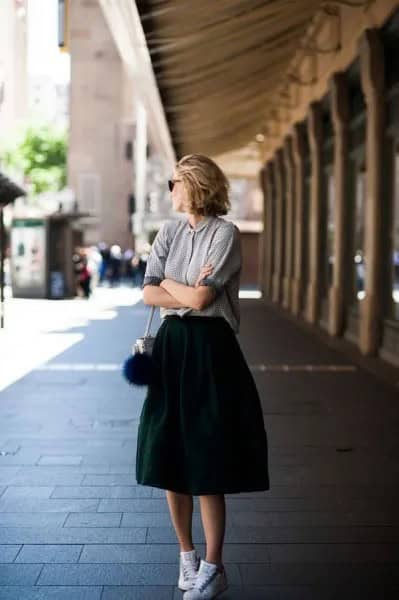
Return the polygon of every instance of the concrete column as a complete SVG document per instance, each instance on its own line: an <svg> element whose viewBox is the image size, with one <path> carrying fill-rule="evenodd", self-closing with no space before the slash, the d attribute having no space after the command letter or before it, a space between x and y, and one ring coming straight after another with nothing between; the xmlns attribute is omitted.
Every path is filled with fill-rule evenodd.
<svg viewBox="0 0 399 600"><path fill-rule="evenodd" d="M283 162L283 154L280 148L276 153L274 160L275 199L275 234L274 257L273 282L273 293L272 298L274 302L281 302L282 296L282 283L284 259L284 185Z"/></svg>
<svg viewBox="0 0 399 600"><path fill-rule="evenodd" d="M293 276L291 295L291 303L292 311L295 315L299 315L301 306L301 282L303 275L303 241L304 228L303 217L305 168L304 164L305 148L304 130L299 124L295 124L293 131L293 150L294 172L295 173L294 182L295 189L294 196L294 253Z"/></svg>
<svg viewBox="0 0 399 600"><path fill-rule="evenodd" d="M307 296L306 319L312 323L316 323L318 319L319 315L320 279L321 259L320 253L321 243L321 204L322 182L322 157L321 153L322 135L322 119L321 106L318 102L314 102L310 105L308 123L308 130L311 158L312 178L311 176L310 210L310 231L309 280L307 292Z"/></svg>
<svg viewBox="0 0 399 600"><path fill-rule="evenodd" d="M263 230L259 240L259 251L258 274L259 287L264 297L266 294L266 249L268 232L267 231L268 222L267 211L266 183L265 178L265 167L262 167L259 173L259 185L262 192L263 202Z"/></svg>
<svg viewBox="0 0 399 600"><path fill-rule="evenodd" d="M361 82L367 108L366 143L366 188L365 229L365 258L366 264L365 287L365 297L360 304L360 325L359 338L361 351L365 354L375 354L379 346L381 329L382 307L382 262L383 258L382 245L382 171L384 112L385 101L384 94L384 57L383 48L378 29L368 29L363 34L359 44L361 72Z"/></svg>
<svg viewBox="0 0 399 600"><path fill-rule="evenodd" d="M332 76L330 83L331 104L334 133L334 190L335 194L334 215L334 223L335 229L334 248L333 282L329 292L329 333L334 336L341 335L344 327L344 296L345 274L345 260L351 260L345 253L347 242L347 229L346 225L347 217L347 180L349 175L348 170L348 130L349 112L348 91L346 79L344 73L337 73Z"/></svg>
<svg viewBox="0 0 399 600"><path fill-rule="evenodd" d="M272 164L269 163L263 168L265 197L265 216L264 255L264 285L265 293L268 297L272 297L273 270L274 248L275 232L273 227L274 219L274 210L275 210L273 198Z"/></svg>
<svg viewBox="0 0 399 600"><path fill-rule="evenodd" d="M286 211L285 220L285 256L283 288L283 306L290 309L291 303L291 294L293 274L293 247L294 241L293 237L294 233L294 193L295 191L294 168L292 156L292 137L287 137L284 143L283 152L285 171L285 207Z"/></svg>

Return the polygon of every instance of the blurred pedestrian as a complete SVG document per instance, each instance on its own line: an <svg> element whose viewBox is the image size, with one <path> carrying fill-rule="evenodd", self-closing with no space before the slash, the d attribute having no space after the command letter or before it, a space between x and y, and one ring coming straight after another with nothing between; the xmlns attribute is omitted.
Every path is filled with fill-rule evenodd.
<svg viewBox="0 0 399 600"><path fill-rule="evenodd" d="M102 285L106 279L109 267L110 261L110 250L108 245L104 242L100 242L98 245L98 249L101 256L101 262L99 266L99 285Z"/></svg>
<svg viewBox="0 0 399 600"><path fill-rule="evenodd" d="M82 291L85 298L89 298L91 294L91 276L90 272L88 268L88 262L86 256L82 256L81 267L78 275L78 279L79 285Z"/></svg>
<svg viewBox="0 0 399 600"><path fill-rule="evenodd" d="M121 248L118 244L113 244L110 249L110 283L112 287L120 283L121 268L122 260L122 253Z"/></svg>

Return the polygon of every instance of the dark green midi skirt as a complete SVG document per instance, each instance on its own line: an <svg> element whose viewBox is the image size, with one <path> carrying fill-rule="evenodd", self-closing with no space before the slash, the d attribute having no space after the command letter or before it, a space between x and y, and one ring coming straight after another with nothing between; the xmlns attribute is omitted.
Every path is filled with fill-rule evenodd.
<svg viewBox="0 0 399 600"><path fill-rule="evenodd" d="M153 351L156 378L148 387L139 422L136 461L136 479L139 484L157 487L177 492L198 495L269 490L268 446L260 400L255 383L235 334L228 322L222 317L181 317L174 315L164 319L156 335Z"/></svg>

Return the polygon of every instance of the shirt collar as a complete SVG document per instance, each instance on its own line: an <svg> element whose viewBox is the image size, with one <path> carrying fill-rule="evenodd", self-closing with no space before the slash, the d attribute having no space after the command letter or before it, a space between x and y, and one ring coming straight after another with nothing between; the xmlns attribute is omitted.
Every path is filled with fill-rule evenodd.
<svg viewBox="0 0 399 600"><path fill-rule="evenodd" d="M204 216L206 217L202 217L201 221L198 222L195 228L194 227L193 229L187 219L186 223L186 229L191 232L192 231L198 232L204 228L212 218L212 216Z"/></svg>

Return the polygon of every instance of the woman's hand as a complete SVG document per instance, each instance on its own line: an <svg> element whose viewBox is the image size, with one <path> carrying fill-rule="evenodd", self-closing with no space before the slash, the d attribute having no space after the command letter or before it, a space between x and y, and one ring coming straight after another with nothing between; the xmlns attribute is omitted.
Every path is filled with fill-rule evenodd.
<svg viewBox="0 0 399 600"><path fill-rule="evenodd" d="M198 277L194 286L195 288L198 287L201 280L209 275L210 275L213 270L213 269L212 265L208 264L207 264L202 267L201 267L199 276Z"/></svg>

